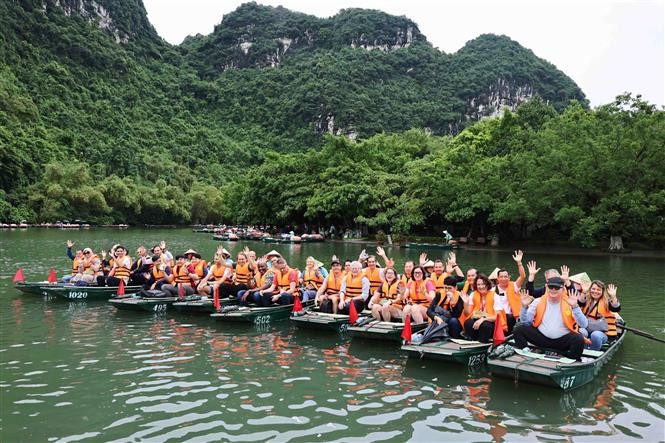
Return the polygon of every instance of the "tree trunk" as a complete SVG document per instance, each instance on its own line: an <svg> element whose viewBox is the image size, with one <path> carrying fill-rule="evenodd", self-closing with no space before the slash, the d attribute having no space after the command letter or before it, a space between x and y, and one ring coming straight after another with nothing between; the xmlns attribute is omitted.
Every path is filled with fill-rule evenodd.
<svg viewBox="0 0 665 443"><path fill-rule="evenodd" d="M623 251L624 249L623 245L622 238L621 236L616 236L612 235L611 237L610 235L610 243L609 250L612 251Z"/></svg>

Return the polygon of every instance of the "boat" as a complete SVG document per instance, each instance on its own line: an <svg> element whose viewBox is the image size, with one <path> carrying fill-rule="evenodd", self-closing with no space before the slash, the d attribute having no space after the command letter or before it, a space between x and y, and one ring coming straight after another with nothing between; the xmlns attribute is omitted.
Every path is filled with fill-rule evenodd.
<svg viewBox="0 0 665 443"><path fill-rule="evenodd" d="M25 294L38 295L47 295L42 292L41 288L49 285L48 281L43 281L39 282L22 282L24 283L19 282L15 284L15 289L19 290ZM62 286L63 284L61 283L56 286Z"/></svg>
<svg viewBox="0 0 665 443"><path fill-rule="evenodd" d="M371 320L370 322L360 325L349 325L348 330L349 335L353 338L374 339L401 342L402 340L401 336L404 328L404 323L388 322L375 320ZM412 332L416 332L425 329L428 325L427 321L422 323L411 323Z"/></svg>
<svg viewBox="0 0 665 443"><path fill-rule="evenodd" d="M215 234L212 236L213 240L222 241L227 241L229 240L229 236L225 234Z"/></svg>
<svg viewBox="0 0 665 443"><path fill-rule="evenodd" d="M174 302L181 300L178 296L160 297L141 297L125 296L108 299L108 302L119 310L156 312L155 313L164 312L171 308Z"/></svg>
<svg viewBox="0 0 665 443"><path fill-rule="evenodd" d="M292 314L290 318L290 321L300 328L321 330L337 332L344 332L348 329L349 323L349 315L339 314L325 313L312 309L305 312L301 315Z"/></svg>
<svg viewBox="0 0 665 443"><path fill-rule="evenodd" d="M106 300L117 295L118 287L88 286L62 285L43 285L40 287L41 295L49 297L56 297L66 299L71 301L76 300ZM132 294L140 291L143 286L125 286L125 294Z"/></svg>
<svg viewBox="0 0 665 443"><path fill-rule="evenodd" d="M591 382L604 366L618 350L625 338L626 333L624 329L616 339L607 345L601 351L583 350L583 361L579 362L565 357L515 349L515 354L505 358L494 358L490 355L487 362L491 373L497 376L512 379L517 382L533 383L568 390L574 389ZM620 325L616 328L621 331Z"/></svg>
<svg viewBox="0 0 665 443"><path fill-rule="evenodd" d="M293 304L287 305L278 305L266 307L254 307L240 306L235 309L211 314L211 317L216 320L226 322L239 322L250 323L258 325L270 323L277 321L284 320L289 318L293 309ZM313 304L313 299L303 304L303 306L308 306Z"/></svg>
<svg viewBox="0 0 665 443"><path fill-rule="evenodd" d="M206 314L208 315L217 312L215 308L213 299L206 297L191 296L183 301L180 300L173 303L173 308L182 313L199 314ZM222 298L219 303L221 308L237 304L237 299L233 298ZM192 298L197 297L199 298Z"/></svg>
<svg viewBox="0 0 665 443"><path fill-rule="evenodd" d="M442 249L449 250L458 248L457 245L444 244L432 243L406 242L404 245L405 248L416 249Z"/></svg>
<svg viewBox="0 0 665 443"><path fill-rule="evenodd" d="M476 367L481 366L487 361L487 355L492 343L484 343L477 341L450 338L452 339L421 344L405 344L400 349L408 353L409 358L413 358L437 360L458 363L470 367Z"/></svg>

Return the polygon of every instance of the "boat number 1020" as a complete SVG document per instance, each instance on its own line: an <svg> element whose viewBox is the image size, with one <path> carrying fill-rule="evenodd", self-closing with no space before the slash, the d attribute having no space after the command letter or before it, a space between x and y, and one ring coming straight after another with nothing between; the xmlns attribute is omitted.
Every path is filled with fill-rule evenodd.
<svg viewBox="0 0 665 443"><path fill-rule="evenodd" d="M68 295L68 298L71 299L83 299L87 298L88 294L87 292L75 291L70 291Z"/></svg>

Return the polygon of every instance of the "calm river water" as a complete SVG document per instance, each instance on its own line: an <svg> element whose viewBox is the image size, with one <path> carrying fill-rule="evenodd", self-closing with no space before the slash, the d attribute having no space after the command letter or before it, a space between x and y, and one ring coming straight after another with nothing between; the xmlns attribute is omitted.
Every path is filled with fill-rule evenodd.
<svg viewBox="0 0 665 443"><path fill-rule="evenodd" d="M186 230L111 230L68 231L34 229L0 233L0 440L4 442L27 441L298 441L643 441L665 441L665 345L633 334L595 381L571 393L489 377L485 369L473 374L461 366L408 359L395 345L350 340L342 336L298 330L287 321L261 327L216 323L207 318L169 313L160 315L118 312L105 302L69 303L22 295L12 287L11 278L20 265L29 280L45 279L51 265L62 275L71 264L64 254L66 238L98 251L120 241L133 252L139 244L152 245L163 239L176 254L191 246L210 259L218 243L208 234L196 234ZM525 253L525 261L535 258L542 269L568 264L574 273L585 270L593 277L618 284L624 319L632 326L664 337L665 311L662 306L665 289L665 260L627 257L589 257ZM262 254L273 248L284 254L290 263L302 268L307 254L327 263L333 251L341 258L356 257L363 246L355 244L267 245L255 242L223 243L234 255L245 243ZM495 265L515 269L509 252L459 250L458 263L465 269L472 265L488 273ZM387 249L401 267L407 257L418 260L414 250ZM431 257L442 256L442 251L431 250Z"/></svg>

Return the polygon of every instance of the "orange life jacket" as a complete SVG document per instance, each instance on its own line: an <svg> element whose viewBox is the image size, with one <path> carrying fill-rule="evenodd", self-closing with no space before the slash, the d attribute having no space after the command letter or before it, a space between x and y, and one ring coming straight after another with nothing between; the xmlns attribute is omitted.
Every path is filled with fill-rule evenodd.
<svg viewBox="0 0 665 443"><path fill-rule="evenodd" d="M357 277L353 278L350 273L345 277L346 284L346 288L345 297L353 298L362 295L362 282L363 276L360 272Z"/></svg>
<svg viewBox="0 0 665 443"><path fill-rule="evenodd" d="M577 333L579 328L575 321L573 317L572 310L569 304L562 299L559 303L561 311L563 321L566 327L572 332ZM539 303L536 309L536 313L533 320L533 326L537 328L541 324L548 304L546 296L544 296Z"/></svg>
<svg viewBox="0 0 665 443"><path fill-rule="evenodd" d="M443 272L440 276L437 276L436 273L432 273L428 279L435 285L436 289L436 291L441 292L443 288L444 284L444 280L447 276L447 272Z"/></svg>
<svg viewBox="0 0 665 443"><path fill-rule="evenodd" d="M305 288L311 285L317 290L323 282L323 278L320 274L317 276L317 269L312 270L306 269L303 278L303 283Z"/></svg>
<svg viewBox="0 0 665 443"><path fill-rule="evenodd" d="M78 272L79 266L83 260L76 257L75 257L72 262L72 275L76 275Z"/></svg>
<svg viewBox="0 0 665 443"><path fill-rule="evenodd" d="M131 258L126 256L124 262L129 262L128 266L125 266L119 265L115 268L114 275L117 278L121 279L125 279L129 278L131 270L130 271L132 261Z"/></svg>
<svg viewBox="0 0 665 443"><path fill-rule="evenodd" d="M454 291L450 301L447 301L447 298L445 292L441 292L439 301L437 305L442 307L442 308L450 311L452 308L456 306L459 300L459 293L458 291Z"/></svg>
<svg viewBox="0 0 665 443"><path fill-rule="evenodd" d="M605 298L601 298L598 302L592 305L593 299L590 299L584 307L583 312L586 316L592 319L599 319L602 315L606 320L608 325L608 329L605 333L608 337L611 336L613 337L617 335L616 322L616 317L613 312L610 311Z"/></svg>
<svg viewBox="0 0 665 443"><path fill-rule="evenodd" d="M216 263L211 266L210 270L215 281L216 282L221 282L227 267L224 263L218 264Z"/></svg>
<svg viewBox="0 0 665 443"><path fill-rule="evenodd" d="M425 304L430 302L427 296L427 282L423 281L419 284L412 280L407 290L407 296L413 303L418 304Z"/></svg>
<svg viewBox="0 0 665 443"><path fill-rule="evenodd" d="M290 268L287 266L285 270L280 272L276 274L277 280L277 287L281 293L289 290L291 286L290 276L295 270ZM297 295L298 291L297 286L293 294L293 295Z"/></svg>
<svg viewBox="0 0 665 443"><path fill-rule="evenodd" d="M158 266L156 265L155 264L152 268L152 274L155 281L155 282L160 280L164 279L165 275L164 271L160 270Z"/></svg>
<svg viewBox="0 0 665 443"><path fill-rule="evenodd" d="M335 278L334 273L330 273L328 277L327 276L326 294L332 295L334 294L338 294L341 288L341 284L344 277L341 273L339 278Z"/></svg>
<svg viewBox="0 0 665 443"><path fill-rule="evenodd" d="M205 269L207 265L206 261L201 259L197 262L197 263L194 268L194 272L199 278L203 278L205 275Z"/></svg>
<svg viewBox="0 0 665 443"><path fill-rule="evenodd" d="M236 281L236 285L247 285L250 277L249 263L245 263L244 265L236 265L235 271Z"/></svg>
<svg viewBox="0 0 665 443"><path fill-rule="evenodd" d="M364 269L363 274L370 282L370 294L373 294L381 285L383 281L381 277L379 268L375 267L372 271L372 269L368 267Z"/></svg>
<svg viewBox="0 0 665 443"><path fill-rule="evenodd" d="M402 305L401 301L398 301L399 294L398 289L400 282L399 280L395 280L392 284L389 285L388 282L383 282L380 289L380 298L383 299L392 300L392 304L397 307L401 307Z"/></svg>
<svg viewBox="0 0 665 443"><path fill-rule="evenodd" d="M191 281L187 267L186 263L185 265L176 265L173 269L173 273L175 277L175 283L178 284L187 283L191 284Z"/></svg>

